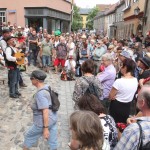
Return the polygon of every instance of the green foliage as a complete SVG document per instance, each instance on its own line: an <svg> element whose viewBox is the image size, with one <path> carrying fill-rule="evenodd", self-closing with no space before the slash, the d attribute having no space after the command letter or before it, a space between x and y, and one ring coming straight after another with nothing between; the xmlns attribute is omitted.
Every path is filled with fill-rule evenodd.
<svg viewBox="0 0 150 150"><path fill-rule="evenodd" d="M73 7L73 16L72 29L74 31L78 31L76 30L82 29L82 25L83 27L82 22L82 18L80 14L79 15L80 8L75 5Z"/></svg>
<svg viewBox="0 0 150 150"><path fill-rule="evenodd" d="M94 7L90 12L87 17L87 22L86 26L88 30L92 30L93 28L93 20L95 16L96 16L99 11L98 7Z"/></svg>

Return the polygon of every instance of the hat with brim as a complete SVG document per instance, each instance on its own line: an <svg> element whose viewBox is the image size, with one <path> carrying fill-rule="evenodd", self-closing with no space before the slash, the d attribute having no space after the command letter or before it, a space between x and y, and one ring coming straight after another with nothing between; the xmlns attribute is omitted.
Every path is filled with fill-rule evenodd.
<svg viewBox="0 0 150 150"><path fill-rule="evenodd" d="M130 58L130 56L129 52L128 52L124 50L120 53L120 55L125 57L126 58Z"/></svg>
<svg viewBox="0 0 150 150"><path fill-rule="evenodd" d="M36 70L32 72L30 76L30 79L36 79L42 81L44 81L47 76L46 73L40 70Z"/></svg>
<svg viewBox="0 0 150 150"><path fill-rule="evenodd" d="M10 36L6 38L5 41L7 42L13 38L17 38L16 37Z"/></svg>
<svg viewBox="0 0 150 150"><path fill-rule="evenodd" d="M150 68L150 58L146 56L140 59L140 60L146 67Z"/></svg>

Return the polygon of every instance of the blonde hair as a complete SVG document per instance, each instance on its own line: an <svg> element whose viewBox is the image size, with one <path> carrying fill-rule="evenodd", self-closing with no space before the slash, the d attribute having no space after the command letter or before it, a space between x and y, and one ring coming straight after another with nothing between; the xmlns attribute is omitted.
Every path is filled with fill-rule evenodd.
<svg viewBox="0 0 150 150"><path fill-rule="evenodd" d="M103 131L101 123L99 118L94 112L90 111L76 111L78 112L74 112L70 117L70 124L72 129L75 133L77 139L81 144L80 150L102 150L103 140Z"/></svg>

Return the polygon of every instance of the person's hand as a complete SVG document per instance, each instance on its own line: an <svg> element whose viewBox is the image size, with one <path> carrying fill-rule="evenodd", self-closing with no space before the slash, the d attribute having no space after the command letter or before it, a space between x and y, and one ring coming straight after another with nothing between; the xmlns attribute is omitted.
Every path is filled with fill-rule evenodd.
<svg viewBox="0 0 150 150"><path fill-rule="evenodd" d="M20 61L22 60L22 57L20 57L15 60Z"/></svg>
<svg viewBox="0 0 150 150"><path fill-rule="evenodd" d="M44 139L48 139L49 137L49 129L48 128L44 128L43 131L43 135Z"/></svg>
<svg viewBox="0 0 150 150"><path fill-rule="evenodd" d="M127 124L130 124L138 122L137 121L134 116L132 117L127 119Z"/></svg>
<svg viewBox="0 0 150 150"><path fill-rule="evenodd" d="M139 86L142 88L144 80L145 79L140 79L139 82Z"/></svg>

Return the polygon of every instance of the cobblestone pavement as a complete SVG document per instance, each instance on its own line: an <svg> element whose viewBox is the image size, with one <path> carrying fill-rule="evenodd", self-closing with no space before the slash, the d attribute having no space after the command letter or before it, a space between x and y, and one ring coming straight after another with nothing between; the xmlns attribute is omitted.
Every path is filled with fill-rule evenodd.
<svg viewBox="0 0 150 150"><path fill-rule="evenodd" d="M20 88L20 92L22 93L22 97L18 99L13 99L9 98L8 93L7 81L6 80L5 85L0 84L0 150L21 150L25 131L31 126L32 122L32 111L28 105L30 100L37 89L32 85L29 78L29 74L30 74L32 70L37 69L32 66L31 66L28 71L30 73L23 73L22 75L25 82L28 86L27 88ZM53 89L59 93L59 99L61 104L60 109L58 113L58 138L59 146L58 150L67 150L69 149L67 145L70 139L69 124L69 117L73 110L72 94L74 86L74 81L68 82L70 81L61 81L59 77L59 75L54 74L50 72L47 77L45 83L51 85L52 89ZM39 141L31 150L47 150L48 148L47 144L43 144L47 142L45 141L41 138ZM0 74L3 74L7 79L7 71L4 71L0 70Z"/></svg>

